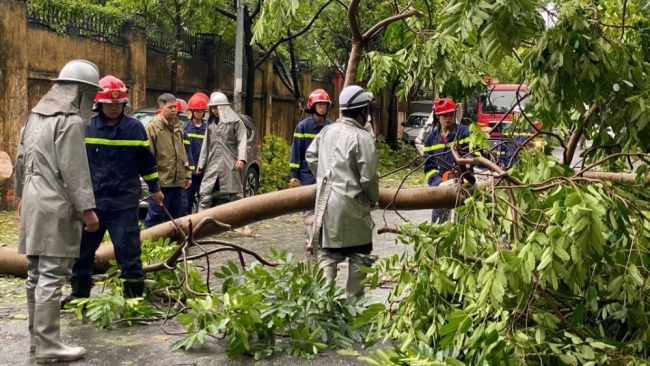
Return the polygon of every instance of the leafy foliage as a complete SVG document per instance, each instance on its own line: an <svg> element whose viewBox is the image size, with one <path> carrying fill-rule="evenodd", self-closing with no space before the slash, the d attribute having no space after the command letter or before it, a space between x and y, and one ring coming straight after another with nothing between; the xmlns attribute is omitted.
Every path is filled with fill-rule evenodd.
<svg viewBox="0 0 650 366"><path fill-rule="evenodd" d="M418 152L413 146L405 144L401 141L398 142L394 148L385 142L385 138L378 135L376 145L379 157L379 170L380 174L384 174L401 167L408 166L408 168L415 168L422 162L418 159L413 161L418 155Z"/></svg>
<svg viewBox="0 0 650 366"><path fill-rule="evenodd" d="M458 208L459 224L403 224L400 242L414 246L414 256L388 257L370 270L369 282L374 286L382 275L389 275L397 282L388 300L396 306L379 311L367 310L356 322L371 325L368 343L389 339L396 341L394 349L374 353L362 359L376 365L428 364L491 364L552 365L584 364L645 365L649 356L650 336L648 305L650 301L649 198L647 190L613 183L567 181L572 172L552 157L535 151L523 155L522 165L512 169L509 173L522 180L522 186L513 190L518 209L512 210L505 189L488 192L477 191Z"/></svg>
<svg viewBox="0 0 650 366"><path fill-rule="evenodd" d="M285 251L278 252L271 248L273 261L280 265L269 269L257 264L245 270L231 262L213 274L223 281L221 296L188 299L189 312L178 316L178 320L188 329L188 336L175 343L174 348L189 348L197 343L204 343L206 336L225 337L229 345L228 356L232 357L243 354L253 355L257 359L285 350L288 354L300 357L313 358L327 348L347 348L364 338L363 327L352 329L352 318L368 309L368 299L346 299L342 287L326 286L323 272L316 263L298 261L294 255ZM287 345L283 348L281 339L286 338Z"/></svg>
<svg viewBox="0 0 650 366"><path fill-rule="evenodd" d="M262 168L263 174L261 175L260 188L260 193L266 193L271 192L289 187L290 177L290 168L289 164L290 152L290 146L281 138L269 134L264 137L264 142L262 146Z"/></svg>

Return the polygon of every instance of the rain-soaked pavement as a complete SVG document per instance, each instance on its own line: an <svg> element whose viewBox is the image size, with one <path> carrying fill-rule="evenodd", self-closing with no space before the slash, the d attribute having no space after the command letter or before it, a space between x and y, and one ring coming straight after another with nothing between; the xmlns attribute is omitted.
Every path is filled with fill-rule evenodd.
<svg viewBox="0 0 650 366"><path fill-rule="evenodd" d="M84 346L88 352L85 358L70 364L87 366L152 365L254 365L367 365L352 356L342 355L332 350L312 361L281 354L256 362L247 356L230 359L226 356L227 346L226 341L207 340L205 344L196 346L188 351L172 351L171 346L178 338L164 333L158 325L124 327L113 330L100 330L73 317L69 310L62 315L62 338L67 344ZM34 362L28 351L27 311L24 290L24 279L0 278L0 365L29 365ZM291 215L251 225L252 233L246 236L241 234L230 234L227 240L244 246L259 253L270 253L269 247L294 253L304 259L308 258L303 245L302 219L299 215ZM396 243L394 234L374 235L374 253L383 258L409 249L406 245ZM430 211L400 212L406 218L416 224L429 220ZM393 212L385 212L385 222L391 226L404 222ZM339 266L339 284L344 286L347 275L347 264L342 262ZM384 226L384 211L374 211L373 215L377 229ZM379 301L385 300L387 290L378 289L367 294ZM237 258L234 252L215 259L211 263L223 263ZM171 327L165 327L169 331L183 331L174 321ZM93 292L102 290L96 287Z"/></svg>

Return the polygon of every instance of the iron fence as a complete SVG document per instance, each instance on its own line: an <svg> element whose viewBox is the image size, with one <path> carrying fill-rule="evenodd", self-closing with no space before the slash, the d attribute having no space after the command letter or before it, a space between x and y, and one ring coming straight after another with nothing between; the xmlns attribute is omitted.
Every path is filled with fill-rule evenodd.
<svg viewBox="0 0 650 366"><path fill-rule="evenodd" d="M208 60L208 48L218 46L222 43L219 35L208 33L202 33L190 34L182 30L178 40L175 31L158 28L148 28L146 32L147 36L147 48L152 51L166 55L173 55L175 44L178 44L179 50L179 57L189 59Z"/></svg>
<svg viewBox="0 0 650 366"><path fill-rule="evenodd" d="M121 46L127 45L122 30L125 20L109 16L101 16L94 14L84 14L76 12L70 12L51 4L47 4L35 9L33 8L28 10L28 26L37 29L42 29L70 35L84 37Z"/></svg>

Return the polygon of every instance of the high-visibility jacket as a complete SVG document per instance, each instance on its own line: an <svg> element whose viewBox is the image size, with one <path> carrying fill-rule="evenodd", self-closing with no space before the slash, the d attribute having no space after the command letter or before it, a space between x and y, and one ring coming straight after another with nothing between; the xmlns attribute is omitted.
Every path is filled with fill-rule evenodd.
<svg viewBox="0 0 650 366"><path fill-rule="evenodd" d="M425 160L424 172L429 186L438 186L443 180L443 175L448 172L457 169L457 165L453 157L451 150L452 143L456 142L466 151L469 147L470 135L468 127L464 125L455 124L446 136L442 136L439 126L435 127L426 137L423 151Z"/></svg>
<svg viewBox="0 0 650 366"><path fill-rule="evenodd" d="M156 192L160 190L158 182L159 178L156 162L149 147L150 143L143 125L138 119L125 115L113 126L108 126L100 114L92 118L85 135L86 149L97 209L104 211L117 211L137 207L141 196L141 187L140 176L148 184L150 192Z"/></svg>
<svg viewBox="0 0 650 366"><path fill-rule="evenodd" d="M311 116L299 122L295 130L291 148L290 162L291 178L296 178L300 180L301 185L306 185L315 184L316 180L309 167L305 158L306 152L312 142L324 127L333 123L330 119L325 119L323 123L319 123Z"/></svg>
<svg viewBox="0 0 650 366"><path fill-rule="evenodd" d="M203 142L204 141L207 123L203 120L201 126L197 127L192 120L189 120L184 123L183 129L187 135L189 139L190 143L190 152L192 160L196 163L198 162ZM193 174L196 174L196 170L193 170Z"/></svg>

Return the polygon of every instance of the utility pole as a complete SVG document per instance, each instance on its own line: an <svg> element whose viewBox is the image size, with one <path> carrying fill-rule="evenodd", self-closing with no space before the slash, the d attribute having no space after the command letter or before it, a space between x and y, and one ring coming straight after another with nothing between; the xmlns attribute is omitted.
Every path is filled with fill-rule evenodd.
<svg viewBox="0 0 650 366"><path fill-rule="evenodd" d="M241 103L242 96L243 72L243 36L244 14L244 8L242 0L234 0L235 2L237 22L236 27L235 63L234 88L233 92L234 94L233 99L234 103L233 103L235 112L240 113L242 112Z"/></svg>

